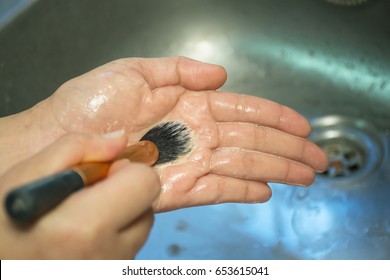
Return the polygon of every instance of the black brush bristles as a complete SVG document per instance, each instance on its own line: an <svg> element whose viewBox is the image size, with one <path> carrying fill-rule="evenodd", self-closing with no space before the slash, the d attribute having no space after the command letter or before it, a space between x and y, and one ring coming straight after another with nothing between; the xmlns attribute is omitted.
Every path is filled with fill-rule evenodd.
<svg viewBox="0 0 390 280"><path fill-rule="evenodd" d="M156 144L159 151L159 157L155 165L162 164L170 162L177 160L180 156L184 155L191 150L191 141L190 132L188 128L183 123L176 121L172 122L168 122L162 123L154 127L145 134L139 141L147 140L151 141Z"/></svg>

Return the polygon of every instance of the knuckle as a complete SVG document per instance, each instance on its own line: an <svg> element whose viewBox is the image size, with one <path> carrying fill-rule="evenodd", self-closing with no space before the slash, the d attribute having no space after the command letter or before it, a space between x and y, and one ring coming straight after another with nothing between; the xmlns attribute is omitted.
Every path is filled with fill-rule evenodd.
<svg viewBox="0 0 390 280"><path fill-rule="evenodd" d="M120 58L112 61L107 64L109 66L113 68L118 68L116 67L123 68L132 68L136 67L139 62L139 59L126 57L124 58Z"/></svg>
<svg viewBox="0 0 390 280"><path fill-rule="evenodd" d="M254 126L253 129L254 130L252 135L254 135L255 147L256 145L259 150L265 150L268 143L268 129L265 127L260 125L258 126Z"/></svg>
<svg viewBox="0 0 390 280"><path fill-rule="evenodd" d="M245 152L242 152L242 161L243 167L246 172L244 172L245 174L250 173L249 171L254 169L256 165L256 161L253 155L249 153ZM245 178L248 179L250 178Z"/></svg>

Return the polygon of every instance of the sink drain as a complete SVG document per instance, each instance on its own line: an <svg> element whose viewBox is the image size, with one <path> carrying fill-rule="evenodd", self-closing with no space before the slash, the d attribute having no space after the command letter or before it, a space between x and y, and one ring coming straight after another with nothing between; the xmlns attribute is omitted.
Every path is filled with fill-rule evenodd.
<svg viewBox="0 0 390 280"><path fill-rule="evenodd" d="M364 165L365 160L366 156L364 151L353 142L351 141L341 141L339 139L332 144L324 144L322 147L327 154L329 159L330 163L327 170L323 174L330 177L344 177L349 176L356 172L359 172Z"/></svg>
<svg viewBox="0 0 390 280"><path fill-rule="evenodd" d="M319 176L323 179L347 183L351 183L373 174L379 168L384 153L382 139L380 135L373 126L363 120L336 116L329 116L312 120L312 127L313 131L311 140L321 147L328 155L329 163L327 170Z"/></svg>

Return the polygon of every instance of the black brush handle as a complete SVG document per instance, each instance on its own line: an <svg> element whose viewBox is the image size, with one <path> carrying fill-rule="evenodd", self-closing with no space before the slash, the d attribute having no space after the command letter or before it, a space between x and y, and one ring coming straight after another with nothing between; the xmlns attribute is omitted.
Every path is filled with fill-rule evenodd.
<svg viewBox="0 0 390 280"><path fill-rule="evenodd" d="M82 177L75 171L70 169L31 183L23 187L11 191L7 196L5 202L5 208L10 218L17 222L28 222L40 216L53 208L74 192L84 187L84 183Z"/></svg>

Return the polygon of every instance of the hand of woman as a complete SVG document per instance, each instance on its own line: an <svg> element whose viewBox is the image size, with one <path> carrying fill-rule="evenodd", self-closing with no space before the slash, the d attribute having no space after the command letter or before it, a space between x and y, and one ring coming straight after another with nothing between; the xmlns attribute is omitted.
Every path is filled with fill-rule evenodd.
<svg viewBox="0 0 390 280"><path fill-rule="evenodd" d="M7 216L2 207L0 211L0 259L126 259L133 258L146 240L153 223L152 203L157 197L160 191L160 184L156 173L151 167L122 160L114 163L109 172L108 177L92 186L87 187L73 194L52 210L31 224L19 225L12 222ZM116 158L126 146L127 138L124 132L116 133L102 136L77 133L67 134L32 157L17 164L0 177L0 197L2 202L7 193L13 188L60 171L84 161L108 161Z"/></svg>
<svg viewBox="0 0 390 280"><path fill-rule="evenodd" d="M19 159L27 156L33 151L38 150L60 136L69 132L78 132L103 133L123 129L128 133L130 143L136 142L151 128L159 123L169 121L180 121L192 131L194 144L190 153L174 163L157 167L163 190L154 205L154 211L166 211L189 206L227 202L264 202L270 198L271 192L267 182L279 182L295 185L308 185L312 183L316 171L323 171L327 165L327 158L321 149L306 139L310 132L310 126L307 120L292 109L271 101L253 96L216 91L226 81L226 72L222 67L191 60L186 58L174 58L146 59L137 58L123 59L111 62L65 83L51 97L34 107L29 113L30 117L19 116L19 120L13 123L24 123L24 130L19 135L29 133L22 151L18 150Z"/></svg>

